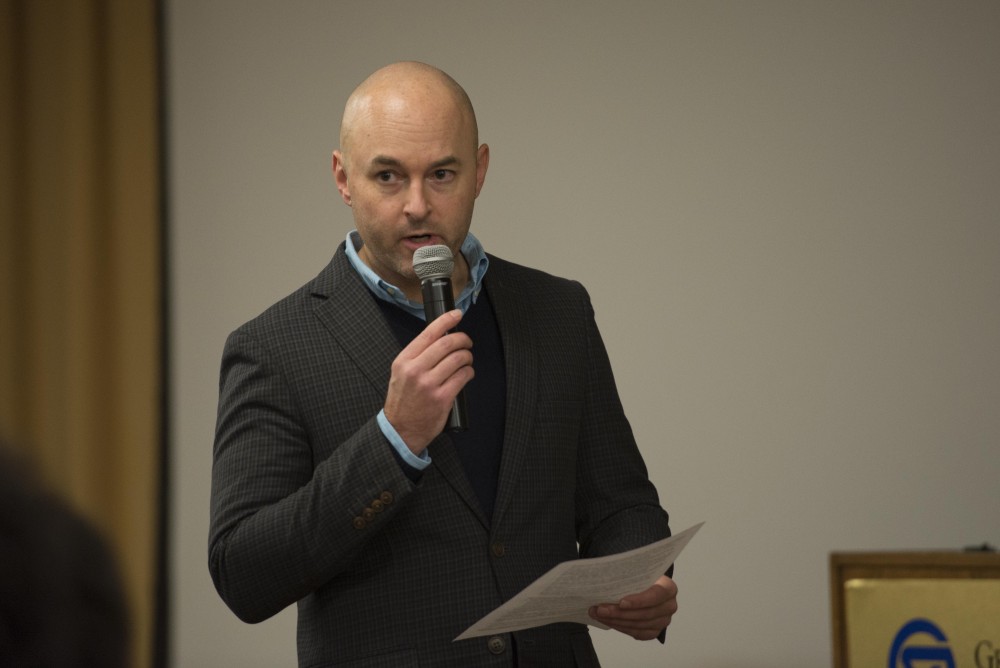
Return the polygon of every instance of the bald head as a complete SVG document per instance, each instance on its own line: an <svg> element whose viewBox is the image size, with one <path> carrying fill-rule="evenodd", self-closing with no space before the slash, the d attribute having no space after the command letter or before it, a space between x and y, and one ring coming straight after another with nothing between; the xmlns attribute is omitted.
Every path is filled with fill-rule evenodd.
<svg viewBox="0 0 1000 668"><path fill-rule="evenodd" d="M362 82L347 99L340 132L340 148L345 156L349 154L353 137L358 133L368 131L370 124L391 122L401 119L416 122L435 120L441 122L461 124L468 133L473 151L478 144L478 129L474 111L470 99L462 87L446 73L432 66L417 62L398 62L379 69Z"/></svg>
<svg viewBox="0 0 1000 668"><path fill-rule="evenodd" d="M453 79L440 70L421 63L400 62L378 70L359 85L347 101L341 129L340 149L333 151L331 166L336 185L343 202L350 207L362 243L357 252L361 261L415 302L421 299L421 284L412 267L414 249L426 245L446 245L456 258L453 285L458 292L468 279L468 264L459 253L470 228L475 202L484 184L489 162L489 146L479 144L475 115L467 94Z"/></svg>

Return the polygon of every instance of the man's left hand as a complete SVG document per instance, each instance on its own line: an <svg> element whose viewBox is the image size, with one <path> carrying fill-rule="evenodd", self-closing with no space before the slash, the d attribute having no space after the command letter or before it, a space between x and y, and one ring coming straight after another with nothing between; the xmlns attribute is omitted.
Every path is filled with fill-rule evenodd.
<svg viewBox="0 0 1000 668"><path fill-rule="evenodd" d="M616 604L606 603L595 606L590 609L591 617L612 628L640 640L649 640L657 637L670 623L678 608L677 599L677 586L671 578L662 575L649 589L637 594L626 596Z"/></svg>

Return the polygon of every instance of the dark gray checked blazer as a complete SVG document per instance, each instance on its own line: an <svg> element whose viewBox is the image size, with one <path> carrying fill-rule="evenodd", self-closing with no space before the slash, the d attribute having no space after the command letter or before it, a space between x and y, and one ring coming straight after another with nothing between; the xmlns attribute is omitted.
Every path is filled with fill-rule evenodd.
<svg viewBox="0 0 1000 668"><path fill-rule="evenodd" d="M300 667L513 666L576 666L599 666L585 625L557 624L501 636L452 642L453 638L558 562L582 556L599 556L637 547L669 535L668 524L623 413L587 293L579 284L491 257L486 282L504 346L507 381L506 430L493 523L488 526L448 435L441 435L429 446L433 462L416 485L403 473L375 420L386 395L391 363L401 348L372 297L348 263L342 244L329 265L312 281L230 335L223 354L211 492L210 571L221 597L243 621L258 622L297 602Z"/></svg>

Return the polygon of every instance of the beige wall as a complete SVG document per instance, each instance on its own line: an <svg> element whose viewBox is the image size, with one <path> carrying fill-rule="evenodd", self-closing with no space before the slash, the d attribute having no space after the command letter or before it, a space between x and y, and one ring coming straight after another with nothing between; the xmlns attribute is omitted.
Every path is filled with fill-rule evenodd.
<svg viewBox="0 0 1000 668"><path fill-rule="evenodd" d="M351 226L349 210L338 201L328 171L344 97L367 72L396 59L420 59L439 65L465 84L479 113L482 138L492 147L491 168L472 228L492 253L583 281L591 291L628 414L676 529L708 521L677 565L682 604L666 648L594 633L607 666L818 667L830 664L827 557L833 550L947 548L1000 540L1000 410L1000 5L993 2L684 3L662 2L264 2L168 0L172 319L174 665L274 666L294 663L294 611L255 627L237 622L214 593L206 568L209 473L219 358L226 333L316 274Z"/></svg>

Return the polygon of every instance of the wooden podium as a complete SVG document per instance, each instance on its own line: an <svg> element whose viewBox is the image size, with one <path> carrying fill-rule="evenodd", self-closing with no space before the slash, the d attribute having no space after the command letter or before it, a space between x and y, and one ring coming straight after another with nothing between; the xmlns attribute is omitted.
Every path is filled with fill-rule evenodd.
<svg viewBox="0 0 1000 668"><path fill-rule="evenodd" d="M1000 554L993 552L955 552L835 553L830 555L830 576L833 668L868 668L886 666L893 661L893 652L898 652L901 634L885 630L902 628L898 620L922 619L926 628L937 630L935 619L943 617L949 621L939 625L950 630L946 637L942 630L938 647L922 647L911 650L915 654L935 652L953 654L955 667L981 665L1000 666ZM852 604L852 600L870 601L873 594L890 597L890 603L874 609L869 603ZM884 647L884 653L869 652L862 661L855 658L862 644ZM862 607L868 610L864 615L859 614ZM982 663L988 657L994 663ZM957 627L962 633L950 632ZM852 637L857 647L851 647Z"/></svg>

